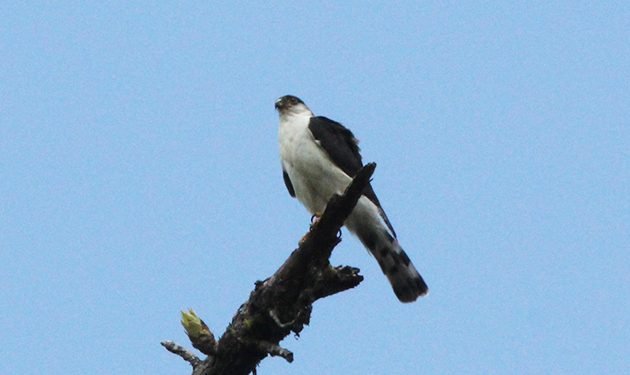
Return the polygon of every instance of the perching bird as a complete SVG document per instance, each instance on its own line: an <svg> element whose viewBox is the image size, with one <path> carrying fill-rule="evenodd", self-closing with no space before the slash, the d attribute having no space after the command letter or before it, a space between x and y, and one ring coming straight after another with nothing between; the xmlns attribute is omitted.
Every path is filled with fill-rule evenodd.
<svg viewBox="0 0 630 375"><path fill-rule="evenodd" d="M322 116L315 116L300 98L288 94L274 102L280 118L279 135L280 151L284 182L291 196L297 198L312 215L321 215L333 194L342 194L358 171L363 165L357 141L352 132L339 123ZM428 292L428 287L398 242L395 232L370 184L368 185L352 212L345 222L345 226L360 239L363 244L373 255L390 282L398 299L403 302L411 302Z"/></svg>

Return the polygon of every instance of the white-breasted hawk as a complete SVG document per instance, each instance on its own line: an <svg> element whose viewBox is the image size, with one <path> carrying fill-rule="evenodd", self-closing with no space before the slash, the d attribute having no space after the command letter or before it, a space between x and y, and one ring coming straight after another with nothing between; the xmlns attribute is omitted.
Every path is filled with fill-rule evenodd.
<svg viewBox="0 0 630 375"><path fill-rule="evenodd" d="M278 99L275 104L280 116L279 134L280 152L284 182L291 196L297 198L312 215L321 215L333 194L342 194L358 171L363 165L357 140L351 131L339 123L322 116L315 116L302 100L292 95L287 95ZM387 277L398 299L403 302L411 302L428 292L428 287L405 252L399 244L394 230L370 184L369 184L352 212L344 224L363 244L377 260L383 272Z"/></svg>

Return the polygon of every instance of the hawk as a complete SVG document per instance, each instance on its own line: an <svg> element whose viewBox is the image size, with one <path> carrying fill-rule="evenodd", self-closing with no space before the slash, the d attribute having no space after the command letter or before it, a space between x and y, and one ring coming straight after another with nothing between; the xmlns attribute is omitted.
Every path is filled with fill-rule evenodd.
<svg viewBox="0 0 630 375"><path fill-rule="evenodd" d="M283 179L290 195L300 201L312 215L322 215L330 198L335 194L342 194L353 178L363 165L357 140L351 131L339 123L322 116L315 116L302 100L295 96L287 95L276 100L275 107L280 115L279 140ZM395 231L384 211L372 187L368 185L344 225L356 236L375 258L391 284L395 294L401 302L412 302L428 292L428 287L398 242Z"/></svg>

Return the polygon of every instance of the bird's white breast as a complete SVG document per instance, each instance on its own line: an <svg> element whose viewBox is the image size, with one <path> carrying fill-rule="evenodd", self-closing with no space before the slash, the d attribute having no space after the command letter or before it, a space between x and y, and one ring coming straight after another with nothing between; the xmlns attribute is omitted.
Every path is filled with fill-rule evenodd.
<svg viewBox="0 0 630 375"><path fill-rule="evenodd" d="M321 214L332 194L341 194L352 179L335 165L314 138L308 127L311 115L307 114L293 114L281 117L280 122L279 135L280 151L283 168L288 174L295 191L297 199L313 214Z"/></svg>

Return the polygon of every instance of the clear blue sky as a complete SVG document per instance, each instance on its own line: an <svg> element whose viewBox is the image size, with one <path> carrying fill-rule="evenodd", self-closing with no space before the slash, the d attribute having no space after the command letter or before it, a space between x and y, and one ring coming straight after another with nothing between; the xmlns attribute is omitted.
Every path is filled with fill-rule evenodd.
<svg viewBox="0 0 630 375"><path fill-rule="evenodd" d="M165 338L189 344L179 324L179 310L193 307L217 333L222 333L238 306L246 299L256 280L269 276L289 254L308 227L310 215L288 195L281 178L274 99L285 94L299 95L315 112L345 123L360 139L365 161L377 161L374 185L402 243L431 286L430 296L410 305L399 304L375 262L348 232L333 256L334 263L358 266L366 278L359 288L316 303L312 321L298 340L291 337L282 343L296 354L293 365L275 357L263 361L258 374L630 374L630 6L628 2L411 2L286 2L191 2L169 5L146 2L13 2L0 5L0 374L188 374L190 366L158 345Z"/></svg>

